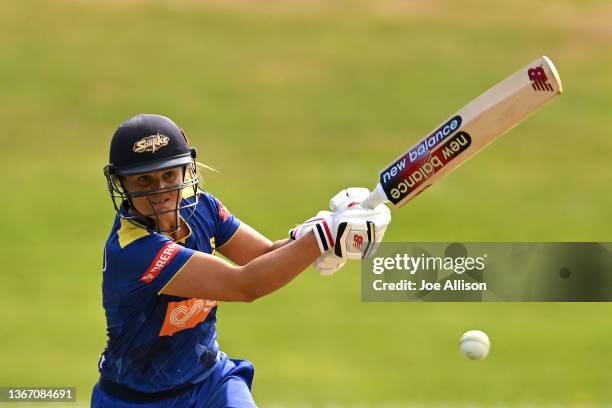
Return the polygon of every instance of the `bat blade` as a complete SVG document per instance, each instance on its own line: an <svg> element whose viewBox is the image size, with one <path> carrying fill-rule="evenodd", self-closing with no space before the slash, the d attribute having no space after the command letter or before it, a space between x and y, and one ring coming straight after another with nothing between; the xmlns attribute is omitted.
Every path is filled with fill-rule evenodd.
<svg viewBox="0 0 612 408"><path fill-rule="evenodd" d="M362 202L362 206L373 208L381 202L389 201L397 207L401 207L429 186L453 170L548 102L562 93L562 85L558 72L549 57L543 56L503 80L467 104L380 172L379 182L369 198Z"/></svg>

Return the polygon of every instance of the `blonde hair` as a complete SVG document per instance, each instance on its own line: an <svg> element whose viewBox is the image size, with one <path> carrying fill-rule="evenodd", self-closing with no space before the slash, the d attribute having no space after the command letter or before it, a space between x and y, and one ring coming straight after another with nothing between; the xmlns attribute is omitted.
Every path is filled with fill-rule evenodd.
<svg viewBox="0 0 612 408"><path fill-rule="evenodd" d="M212 167L200 162L196 162L196 164L199 170L204 170L208 172L219 174L220 174L220 171Z"/></svg>

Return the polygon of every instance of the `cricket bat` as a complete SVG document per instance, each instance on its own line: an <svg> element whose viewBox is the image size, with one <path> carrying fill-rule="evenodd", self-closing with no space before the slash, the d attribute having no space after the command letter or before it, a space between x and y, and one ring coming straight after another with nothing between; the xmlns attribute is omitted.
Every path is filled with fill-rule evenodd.
<svg viewBox="0 0 612 408"><path fill-rule="evenodd" d="M562 93L562 84L558 73L552 61L547 56L542 56L497 84L462 108L380 172L379 182L369 197L360 204L365 208L373 208L383 202L390 201L395 207L401 207L425 189L456 168L531 114Z"/></svg>

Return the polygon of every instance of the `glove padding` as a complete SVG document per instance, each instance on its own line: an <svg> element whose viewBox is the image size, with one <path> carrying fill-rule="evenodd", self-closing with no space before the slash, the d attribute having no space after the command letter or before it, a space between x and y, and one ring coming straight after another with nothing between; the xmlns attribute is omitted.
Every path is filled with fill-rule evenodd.
<svg viewBox="0 0 612 408"><path fill-rule="evenodd" d="M328 276L333 275L337 271L343 267L346 262L346 257L342 258L337 256L332 252L327 252L318 257L314 263L313 262L313 267L319 272L321 276Z"/></svg>
<svg viewBox="0 0 612 408"><path fill-rule="evenodd" d="M303 236L312 231L317 241L321 254L331 251L335 253L342 258L346 257L345 249L347 248L346 240L348 236L348 222L343 220L339 220L336 213L328 211L319 211L316 216L311 218L289 231L289 238L295 240Z"/></svg>
<svg viewBox="0 0 612 408"><path fill-rule="evenodd" d="M322 255L313 263L313 267L323 276L330 275L334 273L344 265L347 259L345 251L348 245L346 241L348 237L348 225L345 221L340 227L335 221L334 214L329 211L319 211L316 216L309 219L289 231L289 239L295 240L313 231ZM331 236L336 238L331 241L327 238L326 229L329 229ZM338 246L338 250L341 255L336 255L336 246ZM322 235L321 231L325 232Z"/></svg>
<svg viewBox="0 0 612 408"><path fill-rule="evenodd" d="M329 204L331 211L344 210L348 208L353 206L358 205L370 195L370 192L367 188L354 187L350 188L347 188L340 191L335 196L331 198Z"/></svg>
<svg viewBox="0 0 612 408"><path fill-rule="evenodd" d="M323 211L319 212L316 216L290 231L290 239L296 239L313 229L312 224L321 219L333 218L327 223L333 226L335 234L341 233L330 251L322 251L322 255L312 264L324 276L331 275L344 266L346 259L356 259L365 258L373 254L383 237L387 227L391 220L390 210L383 204L373 209L360 208L359 203L369 196L370 192L365 188L348 188L335 195L330 201L330 208L335 212ZM337 227L342 224L347 225L341 231Z"/></svg>
<svg viewBox="0 0 612 408"><path fill-rule="evenodd" d="M330 200L330 207L334 214L338 214L338 218L339 222L350 222L351 228L348 239L347 259L365 259L373 255L382 239L391 220L391 213L388 207L384 204L380 204L376 208L372 209L361 207L360 203L370 195L370 191L366 188L348 188L341 191Z"/></svg>

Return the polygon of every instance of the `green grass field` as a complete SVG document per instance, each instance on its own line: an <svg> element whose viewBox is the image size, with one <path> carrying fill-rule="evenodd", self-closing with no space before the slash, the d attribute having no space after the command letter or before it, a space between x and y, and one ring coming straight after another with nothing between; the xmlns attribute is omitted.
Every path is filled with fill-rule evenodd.
<svg viewBox="0 0 612 408"><path fill-rule="evenodd" d="M394 215L386 241L610 241L612 122L612 8L609 1L443 1L345 0L336 2L226 1L203 7L196 1L71 1L5 0L0 15L0 152L5 179L1 231L0 385L76 385L80 405L86 405L97 376L96 362L106 340L100 288L102 247L114 218L102 173L112 132L121 121L139 112L164 113L183 126L205 162L223 172L208 177L205 184L235 215L275 240L285 236L287 229L326 206L329 197L348 185L374 186L379 169L475 96L543 53L556 62L564 83L564 95ZM470 404L599 405L612 402L611 304L472 304L360 303L358 263L352 264L333 277L323 279L311 268L279 292L250 304L221 304L218 325L221 347L233 357L250 358L257 368L253 394L261 406L352 406ZM490 333L493 354L477 364L460 357L457 346L460 334L474 327Z"/></svg>

